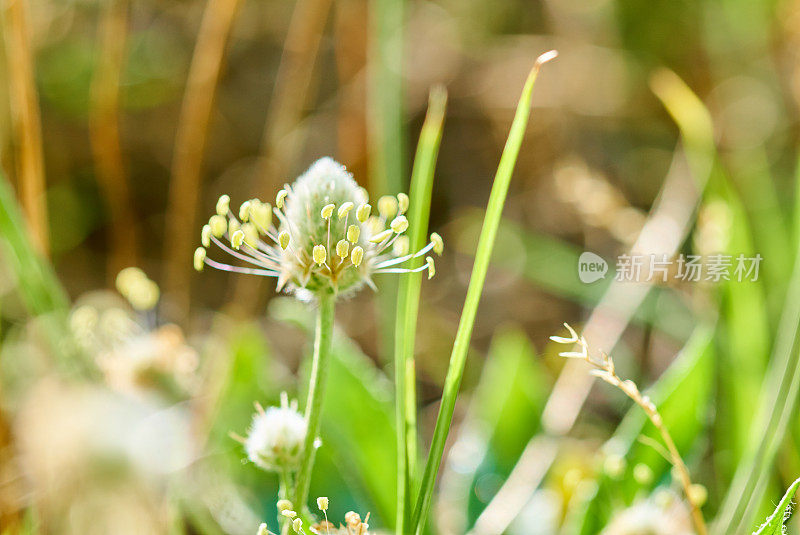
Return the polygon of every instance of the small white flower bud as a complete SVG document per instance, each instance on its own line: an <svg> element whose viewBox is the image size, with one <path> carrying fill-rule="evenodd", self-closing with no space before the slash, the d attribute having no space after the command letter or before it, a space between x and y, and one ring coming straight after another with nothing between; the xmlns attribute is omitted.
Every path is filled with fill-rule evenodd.
<svg viewBox="0 0 800 535"><path fill-rule="evenodd" d="M312 257L314 262L318 265L325 263L327 258L327 252L325 246L321 245L314 245L312 252Z"/></svg>
<svg viewBox="0 0 800 535"><path fill-rule="evenodd" d="M198 247L194 253L194 259L193 263L194 265L194 269L198 271L202 271L203 269L206 257L206 249L202 247Z"/></svg>
<svg viewBox="0 0 800 535"><path fill-rule="evenodd" d="M285 250L289 245L290 241L290 235L287 231L283 231L279 234L278 239L278 241L281 248Z"/></svg>
<svg viewBox="0 0 800 535"><path fill-rule="evenodd" d="M232 234L231 239L231 245L234 250L239 250L245 239L245 235L242 230L238 230Z"/></svg>
<svg viewBox="0 0 800 535"><path fill-rule="evenodd" d="M354 203L350 201L347 201L340 206L337 213L339 219L343 219L354 207Z"/></svg>
<svg viewBox="0 0 800 535"><path fill-rule="evenodd" d="M346 236L348 241L354 244L357 243L360 236L360 227L357 225L350 225L347 230Z"/></svg>
<svg viewBox="0 0 800 535"><path fill-rule="evenodd" d="M369 217L371 212L371 206L365 203L359 206L357 210L356 214L358 221L362 223L366 221Z"/></svg>
<svg viewBox="0 0 800 535"><path fill-rule="evenodd" d="M398 203L397 198L387 195L382 197L378 201L378 209L379 213L384 219L388 220L394 217L397 213L398 207Z"/></svg>
<svg viewBox="0 0 800 535"><path fill-rule="evenodd" d="M216 204L216 213L221 216L227 216L229 211L230 197L227 195L221 195L218 200Z"/></svg>
<svg viewBox="0 0 800 535"><path fill-rule="evenodd" d="M430 236L430 240L433 244L433 250L437 255L441 255L443 252L444 245L442 237L437 233L433 232Z"/></svg>
<svg viewBox="0 0 800 535"><path fill-rule="evenodd" d="M328 220L332 215L335 208L335 204L326 204L321 210L321 215L323 219Z"/></svg>
<svg viewBox="0 0 800 535"><path fill-rule="evenodd" d="M251 201L247 200L240 205L239 212L239 219L243 222L248 222L250 215L250 211Z"/></svg>
<svg viewBox="0 0 800 535"><path fill-rule="evenodd" d="M318 497L317 500L317 504L320 511L327 511L327 510L329 506L329 499L326 497Z"/></svg>
<svg viewBox="0 0 800 535"><path fill-rule="evenodd" d="M395 233L400 234L406 231L409 226L409 222L405 216L400 215L393 220L390 225L391 228Z"/></svg>
<svg viewBox="0 0 800 535"><path fill-rule="evenodd" d="M284 188L277 193L276 198L276 206L279 210L284 208L284 202L288 194L288 193Z"/></svg>
<svg viewBox="0 0 800 535"><path fill-rule="evenodd" d="M204 247L210 247L211 230L210 225L207 224L202 227L201 234L201 242Z"/></svg>
<svg viewBox="0 0 800 535"><path fill-rule="evenodd" d="M435 274L435 266L433 258L427 255L426 259L426 263L428 270L428 279L430 280Z"/></svg>
<svg viewBox="0 0 800 535"><path fill-rule="evenodd" d="M363 259L364 252L363 247L357 246L352 249L351 255L351 261L354 266L358 267L361 263Z"/></svg>
<svg viewBox="0 0 800 535"><path fill-rule="evenodd" d="M223 236L227 230L227 221L225 217L218 215L213 215L209 220L209 225L211 229L212 235L218 238Z"/></svg>
<svg viewBox="0 0 800 535"><path fill-rule="evenodd" d="M410 200L407 194L403 193L398 193L397 197L398 203L399 213L403 214L409 209Z"/></svg>
<svg viewBox="0 0 800 535"><path fill-rule="evenodd" d="M391 229L387 229L371 237L370 240L371 243L380 243L389 238L393 235L393 231Z"/></svg>
<svg viewBox="0 0 800 535"><path fill-rule="evenodd" d="M339 257L343 259L347 257L349 253L349 249L350 243L346 240L340 240L336 245L336 253Z"/></svg>

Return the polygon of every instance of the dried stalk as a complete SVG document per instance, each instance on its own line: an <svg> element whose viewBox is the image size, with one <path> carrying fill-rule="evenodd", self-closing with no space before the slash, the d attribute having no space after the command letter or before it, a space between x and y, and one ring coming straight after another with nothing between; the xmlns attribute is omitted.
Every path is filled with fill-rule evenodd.
<svg viewBox="0 0 800 535"><path fill-rule="evenodd" d="M33 241L39 252L46 255L49 251L48 218L45 194L46 190L39 101L34 79L34 61L31 48L27 6L23 0L5 0L3 7L4 32L5 37L11 107L10 105L16 149L16 163L21 202L29 224Z"/></svg>
<svg viewBox="0 0 800 535"><path fill-rule="evenodd" d="M132 208L131 197L121 149L119 117L120 81L125 58L129 0L112 0L107 5L98 29L99 55L97 68L92 82L91 93L89 132L98 182L104 195L110 215L110 244L111 250L108 263L109 276L113 276L124 267L137 265L138 237L138 225Z"/></svg>
<svg viewBox="0 0 800 535"><path fill-rule="evenodd" d="M209 123L227 41L236 14L241 4L240 0L208 0L201 24L190 68L176 136L166 226L169 231L165 240L166 277L165 289L175 313L182 315L188 308L190 296L191 251L195 229L196 209L198 204L202 158L206 143Z"/></svg>
<svg viewBox="0 0 800 535"><path fill-rule="evenodd" d="M707 528L700 507L695 498L689 472L669 432L664 425L662 418L655 405L648 396L642 395L635 383L630 380L623 380L617 375L613 359L601 350L601 361L597 362L589 356L588 344L583 336L579 336L573 328L565 323L565 326L570 333L570 337L551 336L550 339L560 344L577 344L581 351L561 352L562 357L582 359L594 367L590 374L618 388L639 406L658 430L667 448L671 462L678 474L683 490L691 509L693 523L698 535L707 535Z"/></svg>

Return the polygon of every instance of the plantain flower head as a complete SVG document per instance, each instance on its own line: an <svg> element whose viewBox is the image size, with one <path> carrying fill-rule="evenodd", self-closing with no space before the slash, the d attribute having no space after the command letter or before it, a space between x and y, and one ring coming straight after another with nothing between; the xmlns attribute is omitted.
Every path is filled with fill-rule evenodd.
<svg viewBox="0 0 800 535"><path fill-rule="evenodd" d="M257 412L254 416L246 438L241 440L246 451L248 459L266 471L295 470L299 465L302 454L303 445L307 432L307 423L304 417L297 411L296 402L289 403L288 397L283 393L280 407L268 407L266 410L256 403Z"/></svg>
<svg viewBox="0 0 800 535"><path fill-rule="evenodd" d="M203 228L201 235L202 246L195 251L194 266L199 272L206 265L223 270L277 278L277 290L285 289L305 299L321 294L350 295L366 285L374 288L373 275L384 273L403 273L427 271L430 278L434 273L434 263L429 251L440 255L444 246L441 237L434 233L427 245L418 251L409 252L406 234L409 224L405 215L410 203L406 194L380 197L374 211L366 191L358 185L346 168L327 156L317 161L291 185L286 185L276 196L274 207L258 199L251 199L242 204L236 213L230 208L230 198L224 194L217 203L217 212ZM219 262L207 257L207 249L212 243L227 254L249 265L247 267ZM423 257L423 265L408 267L415 260Z"/></svg>

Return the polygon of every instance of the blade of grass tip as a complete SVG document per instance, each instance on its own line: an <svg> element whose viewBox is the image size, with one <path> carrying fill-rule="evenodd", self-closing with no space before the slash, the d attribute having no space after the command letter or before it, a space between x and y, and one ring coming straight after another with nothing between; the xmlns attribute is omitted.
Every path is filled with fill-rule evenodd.
<svg viewBox="0 0 800 535"><path fill-rule="evenodd" d="M435 481L440 465L457 398L478 306L511 178L527 126L531 110L533 89L540 67L557 56L557 51L550 51L538 57L526 81L495 176L478 245L472 272L453 347L432 442L411 524L417 535L422 535L431 504Z"/></svg>
<svg viewBox="0 0 800 535"><path fill-rule="evenodd" d="M38 251L47 256L49 249L49 240L48 217L45 193L46 189L39 103L35 82L34 60L30 40L31 33L27 10L28 2L24 0L4 0L2 4L3 10L3 32L5 38L9 80L10 106L16 149L16 160L21 202L31 230L31 236Z"/></svg>
<svg viewBox="0 0 800 535"><path fill-rule="evenodd" d="M414 352L417 319L422 279L422 273L411 273L399 280L395 336L395 371L397 442L398 463L397 470L397 515L396 534L403 535L410 518L412 481L416 472L417 458L415 369ZM440 144L447 98L446 90L442 87L435 87L430 94L428 110L421 131L414 162L410 187L409 230L409 251L420 250L426 240L429 218L434 172Z"/></svg>
<svg viewBox="0 0 800 535"><path fill-rule="evenodd" d="M78 360L81 356L73 344L69 343L70 336L67 325L67 315L69 307L69 300L51 267L34 247L21 213L18 207L14 193L6 179L0 170L0 245L2 249L0 259L6 263L16 280L22 301L31 315L39 319L47 342L55 356L59 359L58 363L65 371L88 370L90 366L84 361Z"/></svg>
<svg viewBox="0 0 800 535"><path fill-rule="evenodd" d="M173 314L178 318L188 309L190 298L191 249L195 228L196 212L199 196L202 161L213 107L213 103L225 53L225 48L232 25L242 0L207 0L190 67L175 140L167 215L167 234L165 242L165 295L169 297L173 306Z"/></svg>

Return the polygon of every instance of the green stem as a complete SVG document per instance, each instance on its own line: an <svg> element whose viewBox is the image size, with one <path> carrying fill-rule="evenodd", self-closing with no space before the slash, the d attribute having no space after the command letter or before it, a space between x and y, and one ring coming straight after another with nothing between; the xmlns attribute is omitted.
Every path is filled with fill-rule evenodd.
<svg viewBox="0 0 800 535"><path fill-rule="evenodd" d="M313 360L305 412L305 417L308 424L307 434L304 442L303 457L297 477L296 483L294 505L296 511L301 512L304 508L308 495L316 448L315 443L319 435L320 428L323 396L329 361L334 322L335 295L321 294L319 298L315 336Z"/></svg>
<svg viewBox="0 0 800 535"><path fill-rule="evenodd" d="M283 469L280 473L279 490L279 495L280 499L290 499L291 485L291 477L288 470ZM291 523L288 518L282 515L281 511L278 511L278 524L281 531L281 535L288 535Z"/></svg>

